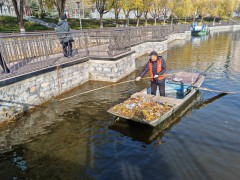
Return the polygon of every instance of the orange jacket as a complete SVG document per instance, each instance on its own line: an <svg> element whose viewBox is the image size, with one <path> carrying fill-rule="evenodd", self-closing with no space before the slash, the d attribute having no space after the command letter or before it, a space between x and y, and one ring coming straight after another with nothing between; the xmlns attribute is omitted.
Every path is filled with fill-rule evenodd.
<svg viewBox="0 0 240 180"><path fill-rule="evenodd" d="M153 64L151 60L150 60L148 64L149 71L150 73L150 77L153 77L149 80L154 81L154 80L153 76L154 78L153 70ZM159 58L157 61L157 73L159 74L162 70L162 58ZM162 80L165 79L166 75L164 74L160 76L159 75L158 80Z"/></svg>

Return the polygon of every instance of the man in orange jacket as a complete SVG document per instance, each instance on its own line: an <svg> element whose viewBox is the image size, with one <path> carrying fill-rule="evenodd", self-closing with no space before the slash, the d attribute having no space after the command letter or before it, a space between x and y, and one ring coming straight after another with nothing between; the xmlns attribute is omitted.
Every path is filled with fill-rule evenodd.
<svg viewBox="0 0 240 180"><path fill-rule="evenodd" d="M156 95L157 87L158 85L159 87L160 96L165 96L165 82L166 74L165 76L166 70L166 64L164 59L160 56L158 56L157 52L153 51L150 54L150 59L141 73L139 77L136 78L136 81L140 81L140 80L148 71L150 72L151 82L151 94Z"/></svg>

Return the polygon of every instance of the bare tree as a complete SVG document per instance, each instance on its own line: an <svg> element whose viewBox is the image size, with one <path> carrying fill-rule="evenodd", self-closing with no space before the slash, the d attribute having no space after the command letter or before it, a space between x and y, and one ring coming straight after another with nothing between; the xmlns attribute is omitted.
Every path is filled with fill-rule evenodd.
<svg viewBox="0 0 240 180"><path fill-rule="evenodd" d="M170 14L170 10L166 7L163 7L162 12L163 17L164 21L164 26L166 22L166 20L167 19L169 12Z"/></svg>
<svg viewBox="0 0 240 180"><path fill-rule="evenodd" d="M4 4L7 8L8 12L8 14L11 14L11 9L12 3L11 5L11 0L0 0L0 9L1 13L3 13L2 9L3 10L2 8Z"/></svg>
<svg viewBox="0 0 240 180"><path fill-rule="evenodd" d="M152 11L151 10L151 15L154 19L154 25L156 26L158 14L158 11L156 6L155 5Z"/></svg>
<svg viewBox="0 0 240 180"><path fill-rule="evenodd" d="M121 3L122 5L121 0L112 0L113 2L113 6L115 15L115 19L116 27L118 27L118 22L119 16L121 9Z"/></svg>
<svg viewBox="0 0 240 180"><path fill-rule="evenodd" d="M136 26L139 26L139 21L143 13L140 9L136 9L135 12L134 12L137 19L137 22Z"/></svg>
<svg viewBox="0 0 240 180"><path fill-rule="evenodd" d="M145 26L149 25L148 24L148 15L150 11L152 3L152 0L143 0L143 13L145 20Z"/></svg>
<svg viewBox="0 0 240 180"><path fill-rule="evenodd" d="M24 23L23 17L24 13L24 0L12 0L12 4L13 4L17 19L19 24L20 30L20 32L25 32ZM19 4L18 3L19 1ZM19 6L19 9L18 7Z"/></svg>
<svg viewBox="0 0 240 180"><path fill-rule="evenodd" d="M124 11L125 19L126 23L125 26L128 27L129 25L129 15L131 10L127 11Z"/></svg>
<svg viewBox="0 0 240 180"><path fill-rule="evenodd" d="M109 12L113 5L113 2L108 0L95 0L96 2L96 8L100 15L100 28L103 28L103 14L107 13L108 12Z"/></svg>
<svg viewBox="0 0 240 180"><path fill-rule="evenodd" d="M0 5L1 15L3 12L2 13L2 8L4 4L3 0L2 2L1 0Z"/></svg>
<svg viewBox="0 0 240 180"><path fill-rule="evenodd" d="M12 14L11 10L11 6L12 6L10 2L8 0L7 5L9 15Z"/></svg>
<svg viewBox="0 0 240 180"><path fill-rule="evenodd" d="M43 0L38 0L40 13L39 12L39 17L42 18L44 18L44 13L43 4Z"/></svg>
<svg viewBox="0 0 240 180"><path fill-rule="evenodd" d="M126 26L126 27L129 26L129 16L130 12L133 8L133 1L131 0L122 0L122 9L125 16Z"/></svg>
<svg viewBox="0 0 240 180"><path fill-rule="evenodd" d="M64 14L64 12L66 0L51 0L49 1L53 1L53 3L57 9L59 17L63 14Z"/></svg>

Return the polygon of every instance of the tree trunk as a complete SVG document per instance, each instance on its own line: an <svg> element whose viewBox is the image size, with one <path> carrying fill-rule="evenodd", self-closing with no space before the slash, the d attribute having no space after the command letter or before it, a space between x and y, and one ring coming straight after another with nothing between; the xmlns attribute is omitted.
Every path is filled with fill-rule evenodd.
<svg viewBox="0 0 240 180"><path fill-rule="evenodd" d="M40 11L39 16L41 19L44 18L43 8L43 4L42 0L38 0L39 4Z"/></svg>
<svg viewBox="0 0 240 180"><path fill-rule="evenodd" d="M215 25L215 21L216 17L214 17L213 23L213 27Z"/></svg>
<svg viewBox="0 0 240 180"><path fill-rule="evenodd" d="M2 10L2 8L4 4L3 2L0 3L0 7L1 15L3 13Z"/></svg>
<svg viewBox="0 0 240 180"><path fill-rule="evenodd" d="M103 13L100 13L100 27L102 30L103 26Z"/></svg>
<svg viewBox="0 0 240 180"><path fill-rule="evenodd" d="M154 20L154 24L156 27L157 23L157 16L155 16Z"/></svg>
<svg viewBox="0 0 240 180"><path fill-rule="evenodd" d="M17 18L20 30L20 32L25 32L24 23L23 16L24 10L23 5L24 7L24 0L20 0L19 4L20 6L18 9L18 5L17 0L12 0L12 5L13 3L14 8Z"/></svg>
<svg viewBox="0 0 240 180"><path fill-rule="evenodd" d="M173 25L173 18L171 18L171 25Z"/></svg>
<svg viewBox="0 0 240 180"><path fill-rule="evenodd" d="M12 14L11 11L11 6L9 5L7 6L8 8L9 15Z"/></svg>
<svg viewBox="0 0 240 180"><path fill-rule="evenodd" d="M139 26L139 19L141 19L137 17L137 22L136 26Z"/></svg>
<svg viewBox="0 0 240 180"><path fill-rule="evenodd" d="M193 19L193 23L194 23L196 18L196 14L194 13Z"/></svg>
<svg viewBox="0 0 240 180"><path fill-rule="evenodd" d="M119 14L115 9L115 19L116 27L118 27L118 24Z"/></svg>
<svg viewBox="0 0 240 180"><path fill-rule="evenodd" d="M202 23L203 21L204 16L202 14L201 21Z"/></svg>
<svg viewBox="0 0 240 180"><path fill-rule="evenodd" d="M185 25L187 21L187 17L185 17Z"/></svg>
<svg viewBox="0 0 240 180"><path fill-rule="evenodd" d="M55 7L56 6L58 13L60 19L61 15L65 14L64 13L65 5L66 0L56 0L58 1L55 0L54 3Z"/></svg>
<svg viewBox="0 0 240 180"><path fill-rule="evenodd" d="M166 24L167 13L167 9L168 8L164 7L164 11L163 15L164 25Z"/></svg>
<svg viewBox="0 0 240 180"><path fill-rule="evenodd" d="M126 27L130 26L129 25L129 15L130 11L126 13L124 13L125 15Z"/></svg>
<svg viewBox="0 0 240 180"><path fill-rule="evenodd" d="M143 13L145 20L145 26L148 26L148 13L150 12L146 11Z"/></svg>
<svg viewBox="0 0 240 180"><path fill-rule="evenodd" d="M20 28L20 32L25 32L24 23L23 19L24 9L24 0L20 0L20 20L19 24Z"/></svg>
<svg viewBox="0 0 240 180"><path fill-rule="evenodd" d="M129 25L129 20L128 16L125 16L126 26L127 28Z"/></svg>
<svg viewBox="0 0 240 180"><path fill-rule="evenodd" d="M195 10L193 17L193 25L195 21L196 20L196 16L198 12L198 10Z"/></svg>

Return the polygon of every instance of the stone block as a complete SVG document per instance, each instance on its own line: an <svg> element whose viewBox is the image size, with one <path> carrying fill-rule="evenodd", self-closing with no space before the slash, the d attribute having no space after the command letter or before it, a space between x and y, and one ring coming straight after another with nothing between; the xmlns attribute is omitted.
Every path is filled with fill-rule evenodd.
<svg viewBox="0 0 240 180"><path fill-rule="evenodd" d="M31 105L37 105L38 103L36 102L39 102L39 98L40 99L38 95L31 95L33 96L29 96L27 100L27 103Z"/></svg>
<svg viewBox="0 0 240 180"><path fill-rule="evenodd" d="M100 72L104 70L103 69L102 67L97 67L96 70Z"/></svg>
<svg viewBox="0 0 240 180"><path fill-rule="evenodd" d="M33 86L29 89L30 93L35 93L37 91L37 87L35 86Z"/></svg>
<svg viewBox="0 0 240 180"><path fill-rule="evenodd" d="M47 82L43 83L41 85L42 88L45 88L49 86L49 83Z"/></svg>
<svg viewBox="0 0 240 180"><path fill-rule="evenodd" d="M103 71L107 73L111 73L111 68L105 68L107 67L103 68Z"/></svg>

